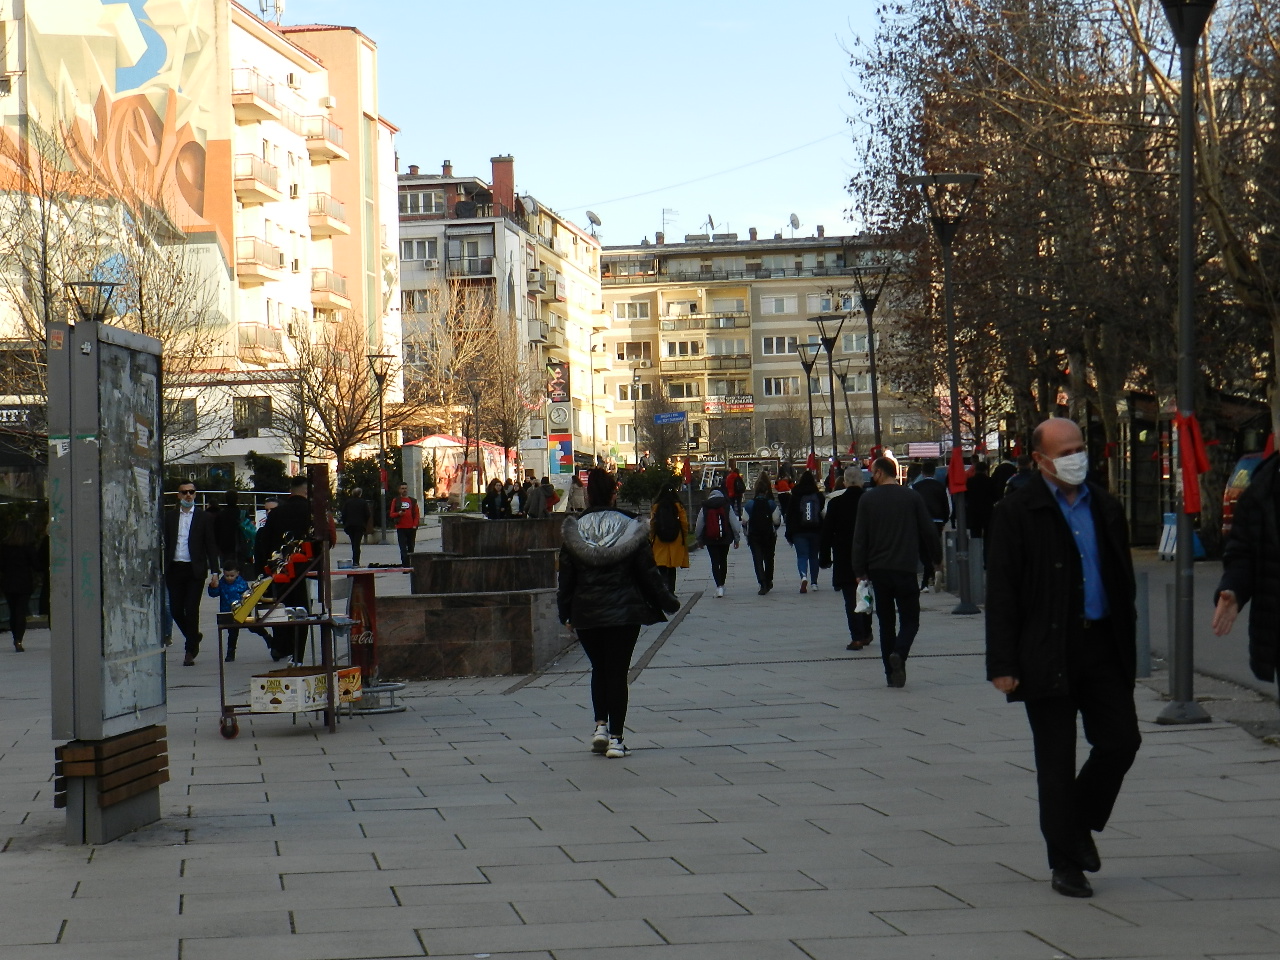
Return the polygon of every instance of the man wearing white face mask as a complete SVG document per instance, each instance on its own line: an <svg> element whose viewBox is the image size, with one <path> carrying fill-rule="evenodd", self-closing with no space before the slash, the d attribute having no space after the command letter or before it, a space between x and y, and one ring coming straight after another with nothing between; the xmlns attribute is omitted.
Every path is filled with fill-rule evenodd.
<svg viewBox="0 0 1280 960"><path fill-rule="evenodd" d="M1070 419L1051 419L1037 426L1031 444L1041 475L1003 498L994 508L987 535L987 580L986 637L988 680L1011 701L1023 701L1033 736L1042 832L1047 846L1053 889L1064 896L1089 897L1093 891L1082 871L1097 871L1101 864L1091 833L1105 828L1125 776L1141 743L1133 697L1136 665L1134 579L1122 505L1100 486L1087 482L1088 456L1081 430ZM1077 714L1082 718L1091 753L1076 772Z"/></svg>

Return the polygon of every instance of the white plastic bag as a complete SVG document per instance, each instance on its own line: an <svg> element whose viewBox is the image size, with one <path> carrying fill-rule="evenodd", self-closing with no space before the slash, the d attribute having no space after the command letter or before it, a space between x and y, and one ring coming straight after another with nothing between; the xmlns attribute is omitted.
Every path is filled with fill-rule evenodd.
<svg viewBox="0 0 1280 960"><path fill-rule="evenodd" d="M862 614L871 614L874 610L874 595L871 582L865 580L859 582L856 594L857 598L855 608L855 613Z"/></svg>

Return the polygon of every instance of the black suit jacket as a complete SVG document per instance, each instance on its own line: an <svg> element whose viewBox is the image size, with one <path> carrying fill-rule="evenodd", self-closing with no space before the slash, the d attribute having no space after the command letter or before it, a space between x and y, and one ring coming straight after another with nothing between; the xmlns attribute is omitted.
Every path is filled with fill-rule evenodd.
<svg viewBox="0 0 1280 960"><path fill-rule="evenodd" d="M188 551L191 558L193 578L201 580L219 570L219 555L212 518L199 507L195 507L189 534ZM166 510L164 515L165 561L166 570L173 564L178 532L178 513L180 508Z"/></svg>

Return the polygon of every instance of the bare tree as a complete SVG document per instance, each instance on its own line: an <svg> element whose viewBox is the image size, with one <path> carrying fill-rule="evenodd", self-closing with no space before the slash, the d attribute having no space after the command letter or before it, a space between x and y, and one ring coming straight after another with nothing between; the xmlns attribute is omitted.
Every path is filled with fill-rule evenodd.
<svg viewBox="0 0 1280 960"><path fill-rule="evenodd" d="M481 403L481 431L508 452L519 449L521 441L526 435L532 413L539 408L545 391L545 374L534 351L528 350L514 315L495 316L493 333L487 349L483 348L475 366L477 373L488 382Z"/></svg>

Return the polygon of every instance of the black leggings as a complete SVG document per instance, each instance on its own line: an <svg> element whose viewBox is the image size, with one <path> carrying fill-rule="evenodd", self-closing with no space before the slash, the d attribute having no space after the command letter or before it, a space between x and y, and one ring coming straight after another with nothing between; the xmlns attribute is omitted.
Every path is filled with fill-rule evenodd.
<svg viewBox="0 0 1280 960"><path fill-rule="evenodd" d="M15 593L5 593L9 608L9 622L14 644L19 644L23 641L26 629L30 591Z"/></svg>
<svg viewBox="0 0 1280 960"><path fill-rule="evenodd" d="M628 705L628 671L640 629L640 624L627 624L618 626L578 629L578 638L592 666L591 681L591 697L595 721L607 723L611 737L622 738Z"/></svg>

